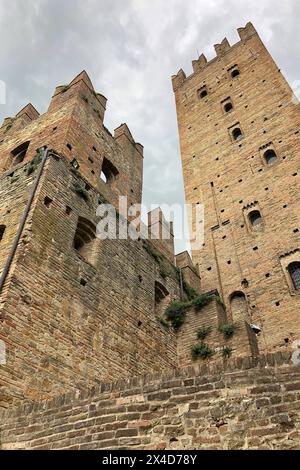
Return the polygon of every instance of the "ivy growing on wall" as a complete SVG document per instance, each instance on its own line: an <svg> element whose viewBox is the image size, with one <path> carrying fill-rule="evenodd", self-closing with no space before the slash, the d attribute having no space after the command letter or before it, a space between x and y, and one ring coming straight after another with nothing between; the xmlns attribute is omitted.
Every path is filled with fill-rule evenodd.
<svg viewBox="0 0 300 470"><path fill-rule="evenodd" d="M30 162L27 168L26 172L27 176L28 176L34 172L35 172L42 159L42 155L41 151L38 151L36 155L34 157Z"/></svg>
<svg viewBox="0 0 300 470"><path fill-rule="evenodd" d="M204 326L199 328L198 327L197 334L197 339L203 341L208 335L211 331L212 330L211 326L206 327Z"/></svg>
<svg viewBox="0 0 300 470"><path fill-rule="evenodd" d="M231 338L234 334L237 329L237 325L233 323L226 323L228 324L224 324L219 327L219 331L224 335L225 339Z"/></svg>
<svg viewBox="0 0 300 470"><path fill-rule="evenodd" d="M199 358L206 359L212 356L214 352L213 349L211 349L207 343L201 342L196 344L192 347L192 354L193 358Z"/></svg>
<svg viewBox="0 0 300 470"><path fill-rule="evenodd" d="M232 348L228 346L224 346L222 349L222 354L223 358L229 358L232 354L233 350Z"/></svg>
<svg viewBox="0 0 300 470"><path fill-rule="evenodd" d="M165 316L171 323L174 329L178 330L184 322L187 310L190 308L195 308L196 311L199 311L207 305L212 301L218 299L216 295L199 294L191 300L178 301L178 300L173 301L167 308L165 311Z"/></svg>

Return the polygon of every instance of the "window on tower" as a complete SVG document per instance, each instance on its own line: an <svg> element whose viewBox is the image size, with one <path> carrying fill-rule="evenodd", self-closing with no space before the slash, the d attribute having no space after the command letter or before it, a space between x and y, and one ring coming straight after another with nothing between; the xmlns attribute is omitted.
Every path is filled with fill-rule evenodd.
<svg viewBox="0 0 300 470"><path fill-rule="evenodd" d="M235 78L239 76L240 74L240 72L237 64L235 64L233 65L227 69L227 72L230 74L231 78Z"/></svg>
<svg viewBox="0 0 300 470"><path fill-rule="evenodd" d="M237 128L234 128L232 132L232 136L234 141L240 141L243 137L243 135L241 129L239 127L235 127Z"/></svg>
<svg viewBox="0 0 300 470"><path fill-rule="evenodd" d="M198 91L198 97L201 99L205 98L208 94L207 88L206 86L202 86Z"/></svg>
<svg viewBox="0 0 300 470"><path fill-rule="evenodd" d="M224 111L227 113L231 111L233 108L233 106L231 102L226 102L228 103L225 103L224 107Z"/></svg>
<svg viewBox="0 0 300 470"><path fill-rule="evenodd" d="M231 77L234 78L240 75L239 69L236 67L231 71Z"/></svg>
<svg viewBox="0 0 300 470"><path fill-rule="evenodd" d="M259 210L252 210L248 215L249 220L251 224L253 227L258 226L262 224L262 218L261 214Z"/></svg>
<svg viewBox="0 0 300 470"><path fill-rule="evenodd" d="M11 153L12 161L11 159L12 166L14 166L22 162L24 159L26 155L29 145L30 142L28 141L24 143L23 143L14 149Z"/></svg>
<svg viewBox="0 0 300 470"><path fill-rule="evenodd" d="M118 174L118 170L116 168L109 160L104 157L102 165L102 167L100 175L100 180L107 184L112 182L113 181L114 181Z"/></svg>
<svg viewBox="0 0 300 470"><path fill-rule="evenodd" d="M277 159L277 157L276 152L272 149L268 149L264 154L264 158L266 163L269 165L273 164Z"/></svg>
<svg viewBox="0 0 300 470"><path fill-rule="evenodd" d="M293 262L288 265L287 269L292 281L294 289L298 291L300 291L300 262Z"/></svg>
<svg viewBox="0 0 300 470"><path fill-rule="evenodd" d="M94 224L90 221L82 217L79 217L77 226L73 242L73 246L78 253L87 261L94 266L96 260L97 250L96 252L97 247L96 228Z"/></svg>

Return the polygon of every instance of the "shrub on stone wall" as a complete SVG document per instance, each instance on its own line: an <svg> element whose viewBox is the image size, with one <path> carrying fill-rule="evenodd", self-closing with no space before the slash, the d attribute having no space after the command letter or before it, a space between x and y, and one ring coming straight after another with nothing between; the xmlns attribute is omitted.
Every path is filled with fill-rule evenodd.
<svg viewBox="0 0 300 470"><path fill-rule="evenodd" d="M34 172L37 168L42 159L42 155L39 151L31 161L28 166L26 172L27 176L28 176Z"/></svg>
<svg viewBox="0 0 300 470"><path fill-rule="evenodd" d="M237 325L236 325L233 323L227 323L229 324L224 324L219 327L219 331L223 334L226 339L231 338L237 329Z"/></svg>
<svg viewBox="0 0 300 470"><path fill-rule="evenodd" d="M202 342L195 344L192 348L192 355L194 359L199 358L206 359L212 356L214 352L209 346L207 343Z"/></svg>
<svg viewBox="0 0 300 470"><path fill-rule="evenodd" d="M225 346L222 349L221 353L222 353L223 358L228 358L232 355L233 349L231 347Z"/></svg>
<svg viewBox="0 0 300 470"><path fill-rule="evenodd" d="M198 328L197 333L197 339L201 340L201 341L205 339L207 335L211 332L212 328L209 326L207 327L202 327Z"/></svg>

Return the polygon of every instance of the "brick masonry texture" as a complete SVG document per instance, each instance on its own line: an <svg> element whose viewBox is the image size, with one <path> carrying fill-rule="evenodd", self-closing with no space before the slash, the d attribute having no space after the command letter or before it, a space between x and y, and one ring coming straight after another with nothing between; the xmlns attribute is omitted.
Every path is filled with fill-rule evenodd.
<svg viewBox="0 0 300 470"><path fill-rule="evenodd" d="M1 366L1 398L3 402L25 397L32 399L42 399L73 389L82 389L105 380L177 366L176 341L173 329L162 327L155 314L155 280L160 281L168 291L170 296L179 296L179 288L173 267L174 276L163 279L159 271L159 266L144 248L142 241L128 240L95 240L96 261L91 264L73 248L73 241L79 215L96 223L96 208L98 204L98 193L91 188L88 192L88 201L83 200L72 189L72 181L77 179L69 169L64 159L49 157L34 208L23 235L16 259L3 295L4 300L0 307L2 325L1 336L7 343L7 366ZM15 172L16 182L11 183L11 176L3 179L3 211L14 203L18 208L31 178L21 169ZM45 197L52 201L49 207L45 203ZM66 213L66 207L72 208L71 213ZM16 227L12 224L12 235ZM165 259L166 267L171 264Z"/></svg>
<svg viewBox="0 0 300 470"><path fill-rule="evenodd" d="M289 364L290 354L278 352L257 358L248 357L233 359L224 364L208 364L110 383L101 385L81 394L72 393L44 403L29 404L3 412L1 418L1 437L2 449L157 449L300 449L300 367Z"/></svg>
<svg viewBox="0 0 300 470"><path fill-rule="evenodd" d="M208 63L203 55L193 63L194 73L187 77L182 70L172 77L176 103L186 198L189 204L204 203L205 243L201 250L193 251L193 261L199 263L202 291L218 289L233 320L240 320L241 316L250 323L258 324L263 332L257 337L260 352L275 350L284 346L287 341L291 344L300 339L299 304L299 292L294 289L287 271L288 263L300 260L299 243L299 177L300 119L299 104L287 82L263 44L252 24L248 23L245 28L238 29L241 40L230 48L227 39L215 46L217 56ZM261 226L252 227L248 218L249 211L260 210L262 221ZM268 149L274 149L278 159L269 166L262 154ZM234 127L239 127L243 135L242 140L234 141L231 132ZM227 102L233 103L231 111L225 112L224 107ZM232 79L231 73L237 67L240 74ZM204 89L208 94L201 99L200 94ZM244 295L244 307L239 303Z"/></svg>

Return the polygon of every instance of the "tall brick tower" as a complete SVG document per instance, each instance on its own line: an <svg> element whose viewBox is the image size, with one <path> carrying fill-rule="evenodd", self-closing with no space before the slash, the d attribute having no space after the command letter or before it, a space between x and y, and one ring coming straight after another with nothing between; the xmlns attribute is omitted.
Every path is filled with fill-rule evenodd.
<svg viewBox="0 0 300 470"><path fill-rule="evenodd" d="M200 264L202 290L207 291L217 288L221 294L227 307L228 314L234 321L243 317L258 335L260 352L291 346L300 336L300 185L300 115L298 101L252 25L248 23L245 27L238 29L240 41L231 47L226 38L219 44L215 45L216 57L208 62L203 54L193 62L193 73L187 77L181 69L172 79L176 101L182 161L187 203L204 204L205 218L205 241L201 249L193 253L194 261Z"/></svg>

